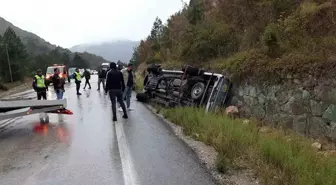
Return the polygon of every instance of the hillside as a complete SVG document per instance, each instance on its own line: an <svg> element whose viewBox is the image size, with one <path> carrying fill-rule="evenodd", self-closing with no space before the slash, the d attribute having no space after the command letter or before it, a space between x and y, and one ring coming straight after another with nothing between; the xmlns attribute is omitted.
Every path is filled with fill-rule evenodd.
<svg viewBox="0 0 336 185"><path fill-rule="evenodd" d="M70 48L71 51L76 52L86 52L84 51L91 53L101 56L107 59L107 60L116 62L120 60L125 63L128 63L131 57L134 50L134 48L138 46L139 42L135 41L124 40L120 40L118 41L112 41L96 44L83 44L74 46Z"/></svg>
<svg viewBox="0 0 336 185"><path fill-rule="evenodd" d="M43 60L47 60L45 62L46 66L50 62L58 63L55 57L57 55L64 57L66 59L67 57L69 61L58 60L59 62L63 61L63 63L67 63L74 66L77 64L71 64L70 60L74 59L75 54L69 50L58 46L53 45L42 38L33 33L23 30L20 28L5 20L4 18L0 17L0 35L4 34L8 27L12 28L17 36L19 36L22 42L25 46L28 54L32 56L37 56L39 63L43 63ZM97 68L101 63L105 62L109 62L109 61L100 56L86 52L78 53L83 59L87 61L89 67L93 68ZM47 61L52 54L56 61ZM48 55L50 56L38 56L41 55ZM61 55L69 55L68 57Z"/></svg>
<svg viewBox="0 0 336 185"><path fill-rule="evenodd" d="M219 71L225 71L239 78L249 77L281 79L291 74L294 78L303 78L310 75L317 77L322 76L323 72L335 66L336 62L336 6L333 0L307 0L295 1L291 0L273 1L261 1L255 0L251 1L207 0L190 0L189 4L182 10L171 16L166 25L158 19L154 23L153 28L147 39L142 41L133 56L132 61L137 65L157 62L161 63L166 67L175 67L186 63Z"/></svg>
<svg viewBox="0 0 336 185"><path fill-rule="evenodd" d="M24 44L26 45L28 53L30 53L36 55L48 52L49 52L57 47L56 46L51 44L35 34L21 29L17 27L11 23L5 20L4 18L0 17L0 34L3 35L8 27L11 27L15 32L21 39Z"/></svg>

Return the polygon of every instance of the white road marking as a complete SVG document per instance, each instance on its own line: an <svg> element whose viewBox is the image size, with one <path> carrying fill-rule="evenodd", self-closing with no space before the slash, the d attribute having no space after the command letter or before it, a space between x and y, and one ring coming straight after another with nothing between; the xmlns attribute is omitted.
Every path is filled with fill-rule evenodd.
<svg viewBox="0 0 336 185"><path fill-rule="evenodd" d="M133 160L130 153L128 145L126 141L125 135L123 127L123 123L118 122L114 125L116 126L116 131L118 146L120 154L122 166L124 180L124 184L127 185L136 185L138 184L136 180L136 175L135 171L133 167Z"/></svg>

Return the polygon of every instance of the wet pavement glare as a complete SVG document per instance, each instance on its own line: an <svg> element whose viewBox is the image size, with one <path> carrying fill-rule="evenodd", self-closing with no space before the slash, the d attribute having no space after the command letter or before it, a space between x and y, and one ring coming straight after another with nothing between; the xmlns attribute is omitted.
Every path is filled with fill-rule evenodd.
<svg viewBox="0 0 336 185"><path fill-rule="evenodd" d="M134 94L131 101L134 111L129 112L129 120L122 119L122 114L118 112L118 122L112 122L111 104L108 96L102 91L97 91L97 76L92 76L91 84L93 89L87 90L81 88L82 96L76 96L74 81L66 84L66 91L64 96L67 100L67 108L72 111L74 115L65 115L49 114L50 120L49 125L40 125L37 114L11 120L9 125L0 129L0 185L86 185L136 185L210 185L215 184L210 175L199 162L194 153L179 140L168 127L154 115L141 103L136 101ZM35 94L31 90L15 96L35 98ZM48 99L56 99L52 87L48 92Z"/></svg>

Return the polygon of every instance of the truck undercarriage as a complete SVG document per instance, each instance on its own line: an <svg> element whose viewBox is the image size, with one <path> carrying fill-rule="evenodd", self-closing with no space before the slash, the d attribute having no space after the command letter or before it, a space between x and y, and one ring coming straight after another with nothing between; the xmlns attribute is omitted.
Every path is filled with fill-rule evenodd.
<svg viewBox="0 0 336 185"><path fill-rule="evenodd" d="M160 65L154 64L147 68L147 74L144 80L144 88L143 92L137 94L137 100L145 102L149 101L163 105L166 107L185 106L200 106L205 107L206 111L214 110L215 111L226 105L229 89L230 91L231 83L223 74L205 72L204 70L187 65L183 66L182 71L168 70L163 70Z"/></svg>
<svg viewBox="0 0 336 185"><path fill-rule="evenodd" d="M18 117L34 114L41 113L67 114L71 115L72 113L71 111L66 109L67 103L66 99L60 100L41 100L21 99L1 99L0 102L0 121L3 120ZM44 122L48 122L48 120L43 120ZM41 118L40 119L42 122Z"/></svg>

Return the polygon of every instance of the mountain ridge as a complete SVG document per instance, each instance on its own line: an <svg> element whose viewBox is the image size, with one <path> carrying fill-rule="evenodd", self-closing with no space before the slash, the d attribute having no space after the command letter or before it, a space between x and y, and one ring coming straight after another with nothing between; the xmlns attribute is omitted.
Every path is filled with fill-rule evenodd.
<svg viewBox="0 0 336 185"><path fill-rule="evenodd" d="M138 46L140 42L138 41L134 41L127 39L114 39L116 40L111 40L94 43L85 43L76 45L70 48L69 49L73 52L86 52L84 51L91 53L101 56L107 60L116 62L120 60L125 63L128 63L132 56L134 49L134 48Z"/></svg>
<svg viewBox="0 0 336 185"><path fill-rule="evenodd" d="M49 52L57 47L56 45L52 44L34 33L27 31L16 26L2 17L0 17L0 34L4 34L7 28L9 27L13 28L13 29L17 35L21 38L22 42L27 46L27 51L32 54L41 54L45 52ZM34 50L34 46L38 45L36 44L39 44L46 48L43 49L38 47L37 46ZM29 47L30 44L33 47Z"/></svg>
<svg viewBox="0 0 336 185"><path fill-rule="evenodd" d="M29 31L24 30L3 18L4 17L0 17L0 35L3 35L6 31L8 27L11 27L14 31L17 36L19 36L22 42L25 46L28 53L32 56L37 56L47 54L52 52L57 49L57 52L66 53L70 56L70 61L72 57L73 58L76 53L77 52L72 52L67 48L61 47L57 45L53 44L52 44L36 34ZM94 68L98 67L101 64L99 63L110 62L103 57L99 56L98 56L89 52L79 52L80 56L84 58L88 62L90 66Z"/></svg>

